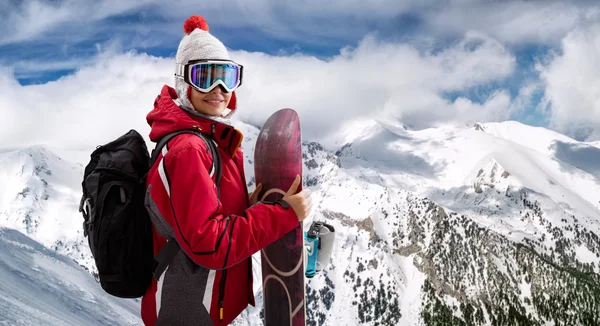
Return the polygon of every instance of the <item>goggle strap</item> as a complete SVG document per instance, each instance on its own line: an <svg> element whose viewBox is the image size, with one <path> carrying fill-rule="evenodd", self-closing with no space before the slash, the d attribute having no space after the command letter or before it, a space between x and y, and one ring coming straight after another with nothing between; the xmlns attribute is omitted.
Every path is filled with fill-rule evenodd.
<svg viewBox="0 0 600 326"><path fill-rule="evenodd" d="M176 64L176 69L175 76L178 77L184 78L185 74L185 65L180 64Z"/></svg>

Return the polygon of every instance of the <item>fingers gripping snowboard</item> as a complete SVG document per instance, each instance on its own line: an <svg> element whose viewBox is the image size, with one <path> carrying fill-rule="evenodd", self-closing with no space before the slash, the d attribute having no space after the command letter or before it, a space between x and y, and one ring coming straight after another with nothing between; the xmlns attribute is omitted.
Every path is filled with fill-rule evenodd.
<svg viewBox="0 0 600 326"><path fill-rule="evenodd" d="M298 227L290 232L261 251L265 326L278 325L305 326L306 322L304 247L304 240L302 222ZM294 181L296 175L302 175L302 141L300 123L297 113L291 109L283 109L274 113L265 123L258 137L255 148L254 161L256 184L262 184L262 189L258 200L273 202L281 200ZM303 190L301 183L296 192Z"/></svg>

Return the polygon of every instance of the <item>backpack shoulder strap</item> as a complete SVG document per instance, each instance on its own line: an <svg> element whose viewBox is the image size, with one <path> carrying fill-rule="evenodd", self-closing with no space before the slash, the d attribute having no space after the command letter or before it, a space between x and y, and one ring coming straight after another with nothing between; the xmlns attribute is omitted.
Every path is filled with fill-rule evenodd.
<svg viewBox="0 0 600 326"><path fill-rule="evenodd" d="M194 131L197 134L206 142L211 153L212 159L213 157L213 162L212 166L214 171L215 178L215 182L217 186L218 194L218 198L220 198L220 187L222 164L220 156L215 141L203 133Z"/></svg>
<svg viewBox="0 0 600 326"><path fill-rule="evenodd" d="M158 157L159 154L164 146L172 139L176 136L185 133L192 133L195 131L191 130L180 130L175 132L166 135L161 138L155 147L152 151L150 161L150 166L152 167L156 161Z"/></svg>
<svg viewBox="0 0 600 326"><path fill-rule="evenodd" d="M168 134L162 138L160 140L155 147L152 152L150 160L150 167L153 166L159 154L162 149L170 140L179 135L185 133L190 133L195 134L204 140L208 147L210 151L211 155L213 159L212 165L212 169L211 173L214 172L216 177L216 184L219 191L219 198L220 196L220 186L222 163L215 142L211 138L204 134L198 131L190 129L184 129L186 130L181 130Z"/></svg>

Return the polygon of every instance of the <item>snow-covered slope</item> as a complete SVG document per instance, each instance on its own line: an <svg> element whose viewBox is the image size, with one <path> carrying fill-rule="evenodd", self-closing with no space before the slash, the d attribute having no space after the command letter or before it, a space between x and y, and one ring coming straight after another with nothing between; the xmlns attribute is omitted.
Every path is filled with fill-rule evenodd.
<svg viewBox="0 0 600 326"><path fill-rule="evenodd" d="M90 274L70 259L47 248L18 231L7 228L0 228L0 325L55 325L59 326L70 325L143 325L139 316L139 303L132 300L114 298L106 295Z"/></svg>
<svg viewBox="0 0 600 326"><path fill-rule="evenodd" d="M87 268L91 270L95 270L87 242L83 237L82 230L83 218L78 211L79 201L81 197L81 181L85 162L72 162L58 156L47 148L39 146L34 146L24 149L0 151L0 226L9 227L24 233L46 246L68 256Z"/></svg>
<svg viewBox="0 0 600 326"><path fill-rule="evenodd" d="M474 129L482 131L492 136L510 141L532 149L546 155L551 155L555 153L552 148L555 142L559 142L571 144L577 144L577 141L569 137L548 129L541 127L528 126L516 121L499 122L478 124L474 124Z"/></svg>
<svg viewBox="0 0 600 326"><path fill-rule="evenodd" d="M547 324L600 325L600 195L599 148L590 143L579 142L546 129L530 127L514 122L477 124L469 127L443 127L414 131L394 120L372 120L341 128L346 142L330 150L318 143L304 140L304 185L314 191L314 212L305 223L307 227L313 219L326 220L337 229L336 245L329 268L307 283L309 325L445 325L462 322L478 325L543 325ZM50 247L66 253L84 265L89 264L87 244L78 231L82 220L77 210L83 162L69 162L54 155L47 148L30 148L3 154L0 164L0 202L9 206L0 210L0 222L19 228ZM261 325L260 254L255 254L255 288L257 307L247 309L233 325ZM253 148L259 129L237 121L244 134L245 169L251 191L255 186L253 168ZM73 225L72 232L54 231L46 236L44 225L53 223ZM35 196L19 196L27 187ZM57 246L55 238L74 245ZM47 201L63 207L60 214ZM12 178L5 188L4 175ZM27 206L36 208L28 214Z"/></svg>
<svg viewBox="0 0 600 326"><path fill-rule="evenodd" d="M379 128L365 137L344 146L339 154L343 164L357 177L375 171L382 179L381 185L411 190L456 209L461 210L460 202L455 201L456 196L471 188L481 169L494 162L512 175L511 181L515 186L524 187L546 195L558 204L590 216L597 216L600 205L600 192L596 191L600 177L597 172L600 150L592 146L574 141L559 135L555 138L549 137L556 134L545 129L526 126L512 122L501 124L478 124L471 128L452 128L409 131L389 122L379 122Z"/></svg>

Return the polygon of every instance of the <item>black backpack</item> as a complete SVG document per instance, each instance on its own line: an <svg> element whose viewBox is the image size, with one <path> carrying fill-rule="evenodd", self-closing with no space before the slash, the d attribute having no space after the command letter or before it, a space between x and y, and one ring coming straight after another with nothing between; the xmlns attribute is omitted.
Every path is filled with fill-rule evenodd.
<svg viewBox="0 0 600 326"><path fill-rule="evenodd" d="M143 296L151 282L152 277L158 278L154 271L161 273L177 253L179 248L173 248L174 240L154 257L152 235L152 222L145 206L146 178L163 146L174 137L183 133L194 133L203 139L207 144L215 161L217 183L220 178L220 159L214 142L207 136L196 130L181 130L165 136L158 142L150 157L145 141L137 131L132 130L113 141L97 147L92 153L90 162L85 168L82 185L83 193L79 208L84 218L83 229L96 265L101 286L107 293L120 298L137 298Z"/></svg>

